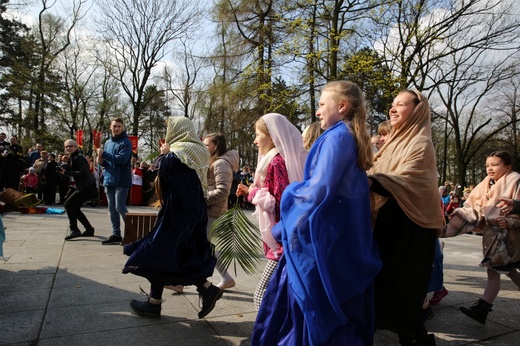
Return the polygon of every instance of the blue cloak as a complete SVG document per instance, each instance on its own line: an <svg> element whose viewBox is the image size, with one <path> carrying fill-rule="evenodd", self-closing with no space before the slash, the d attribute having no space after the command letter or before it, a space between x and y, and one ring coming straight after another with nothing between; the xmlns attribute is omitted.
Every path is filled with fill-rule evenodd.
<svg viewBox="0 0 520 346"><path fill-rule="evenodd" d="M293 183L287 187L282 196L281 205L281 220L273 229L274 237L282 241L285 251L270 282L257 318L252 338L252 345L332 345L372 345L374 329L374 313L373 280L382 266L372 235L368 180L366 174L357 164L357 150L355 140L344 122L339 122L324 133L314 144L306 161L303 181Z"/></svg>

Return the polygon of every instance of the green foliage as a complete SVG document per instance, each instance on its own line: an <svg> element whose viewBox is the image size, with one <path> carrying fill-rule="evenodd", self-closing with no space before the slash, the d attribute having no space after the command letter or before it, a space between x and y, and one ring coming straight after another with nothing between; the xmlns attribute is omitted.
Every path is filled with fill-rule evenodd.
<svg viewBox="0 0 520 346"><path fill-rule="evenodd" d="M369 112L373 116L368 118L369 124L369 128L376 129L378 124L386 120L389 108L395 96L399 90L399 84L392 72L383 62L383 58L373 49L365 48L347 56L346 56L341 67L340 78L350 80L358 84L363 91L366 99Z"/></svg>
<svg viewBox="0 0 520 346"><path fill-rule="evenodd" d="M159 89L154 85L150 85L146 87L143 99L143 106L139 120L139 137L149 148L149 153L152 155L159 152L159 140L165 137L166 133L165 121L171 114L170 108L167 103L165 92Z"/></svg>
<svg viewBox="0 0 520 346"><path fill-rule="evenodd" d="M245 215L239 206L235 206L219 218L212 224L211 231L211 236L219 256L219 261L223 268L229 268L232 262L234 270L236 276L237 265L241 267L246 273L250 275L254 273L259 260L260 244L261 244L260 231Z"/></svg>

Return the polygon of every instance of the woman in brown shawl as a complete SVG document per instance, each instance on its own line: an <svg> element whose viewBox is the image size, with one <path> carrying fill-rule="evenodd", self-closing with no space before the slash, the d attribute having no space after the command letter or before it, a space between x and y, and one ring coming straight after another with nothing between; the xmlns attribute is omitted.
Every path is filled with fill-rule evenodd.
<svg viewBox="0 0 520 346"><path fill-rule="evenodd" d="M439 207L439 200L437 188L437 175L435 151L431 139L431 125L429 105L427 100L420 92L407 90L397 95L389 112L392 129L388 139L374 157L374 166L369 172L369 181L374 211L374 237L378 246L383 266L375 281L376 328L397 331L401 345L435 345L434 334L428 334L421 316L423 300L426 294L432 268L436 237L443 224L443 217Z"/></svg>

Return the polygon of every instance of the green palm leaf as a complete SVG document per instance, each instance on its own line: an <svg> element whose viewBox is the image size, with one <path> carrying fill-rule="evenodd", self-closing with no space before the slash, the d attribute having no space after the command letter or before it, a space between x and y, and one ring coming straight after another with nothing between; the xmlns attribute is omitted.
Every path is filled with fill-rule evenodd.
<svg viewBox="0 0 520 346"><path fill-rule="evenodd" d="M261 241L259 229L246 216L243 212L240 207L236 206L220 217L212 224L211 231L211 236L217 252L218 252L219 262L222 267L228 269L232 262L236 276L237 264L249 275L253 274L260 259L259 254Z"/></svg>

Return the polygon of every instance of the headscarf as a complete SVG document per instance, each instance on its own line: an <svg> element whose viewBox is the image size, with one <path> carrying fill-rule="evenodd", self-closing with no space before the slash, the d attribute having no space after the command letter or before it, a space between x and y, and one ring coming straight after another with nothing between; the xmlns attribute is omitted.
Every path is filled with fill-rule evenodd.
<svg viewBox="0 0 520 346"><path fill-rule="evenodd" d="M269 163L267 159L272 159L278 152L284 160L288 174L289 182L300 181L303 179L303 171L307 153L304 147L301 132L284 116L277 113L268 113L261 117L265 122L271 138L275 146L275 150L271 150L267 155L258 154L257 170L255 172L255 186L262 187L260 183L265 177L265 172Z"/></svg>
<svg viewBox="0 0 520 346"><path fill-rule="evenodd" d="M495 216L503 217L504 216L496 206L499 197L516 199L520 199L520 174L514 171L509 171L491 185L491 177L488 176L472 190L469 196L464 203L464 206L456 209L452 215L447 227L446 236L453 236L471 231L482 232L481 228L485 226L480 221L485 218L488 224L496 224L496 221L489 219Z"/></svg>
<svg viewBox="0 0 520 346"><path fill-rule="evenodd" d="M431 137L431 128L430 109L428 101L420 91L413 90L420 102L405 122L398 128L392 128L389 137L383 146L374 156L374 165L368 173L375 179L394 197L409 219L421 227L429 229L440 229L443 225L443 216L439 206L439 196L437 182L436 156ZM388 200L378 195L372 194L376 211Z"/></svg>
<svg viewBox="0 0 520 346"><path fill-rule="evenodd" d="M167 131L165 141L170 144L170 151L174 153L181 161L183 163L192 169L195 170L199 178L205 196L207 196L207 171L209 166L210 156L209 152L207 148L196 134L195 128L191 120L185 117L176 116L168 118Z"/></svg>

